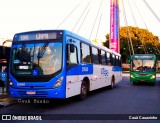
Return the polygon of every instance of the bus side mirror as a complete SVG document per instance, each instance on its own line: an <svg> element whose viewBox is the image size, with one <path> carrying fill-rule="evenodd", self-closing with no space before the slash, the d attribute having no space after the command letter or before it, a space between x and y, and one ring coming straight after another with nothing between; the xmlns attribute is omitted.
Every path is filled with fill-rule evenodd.
<svg viewBox="0 0 160 123"><path fill-rule="evenodd" d="M74 53L74 44L70 44L70 53Z"/></svg>

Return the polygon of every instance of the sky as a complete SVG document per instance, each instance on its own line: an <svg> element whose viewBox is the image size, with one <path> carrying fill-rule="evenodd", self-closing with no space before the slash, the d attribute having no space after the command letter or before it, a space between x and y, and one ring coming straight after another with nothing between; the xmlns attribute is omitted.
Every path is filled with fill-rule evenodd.
<svg viewBox="0 0 160 123"><path fill-rule="evenodd" d="M110 0L103 0L101 7L100 8L101 0L0 0L0 38L12 39L15 33L35 30L52 29L66 29L76 33L86 38L91 40L96 39L103 41L105 41L105 36L110 30ZM146 28L145 23L150 31L155 35L160 37L160 24L146 6L143 2L143 0L123 0L126 12L128 25L131 26L137 26L141 28ZM159 7L160 3L160 0L146 0L147 2L155 12L159 18L160 16L160 11ZM124 21L122 4L122 0L119 0L120 10L120 26L125 26ZM143 22L137 10L138 9L143 17L145 24ZM131 9L133 11L136 22L136 24L134 23L132 14ZM136 2L137 8L136 8L133 2ZM131 7L129 6L128 2L130 3Z"/></svg>

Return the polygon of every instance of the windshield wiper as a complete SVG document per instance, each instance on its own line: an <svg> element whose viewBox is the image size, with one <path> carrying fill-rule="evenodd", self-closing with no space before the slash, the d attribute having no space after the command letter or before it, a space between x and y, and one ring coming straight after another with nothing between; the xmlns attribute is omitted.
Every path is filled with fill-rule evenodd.
<svg viewBox="0 0 160 123"><path fill-rule="evenodd" d="M26 44L22 44L22 48L20 52L22 62L23 61L25 60L26 62L30 61L30 56L31 52L29 52L25 45Z"/></svg>
<svg viewBox="0 0 160 123"><path fill-rule="evenodd" d="M38 66L39 64L39 59L42 58L46 50L46 46L47 47L49 42L48 42L44 43L45 44L41 47L39 47L38 56L37 54L38 62Z"/></svg>

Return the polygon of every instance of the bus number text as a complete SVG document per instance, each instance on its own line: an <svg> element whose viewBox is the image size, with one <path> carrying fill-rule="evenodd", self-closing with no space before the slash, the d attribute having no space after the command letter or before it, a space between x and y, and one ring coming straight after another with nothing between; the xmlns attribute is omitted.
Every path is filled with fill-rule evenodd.
<svg viewBox="0 0 160 123"><path fill-rule="evenodd" d="M87 72L88 71L88 67L82 67L82 72Z"/></svg>

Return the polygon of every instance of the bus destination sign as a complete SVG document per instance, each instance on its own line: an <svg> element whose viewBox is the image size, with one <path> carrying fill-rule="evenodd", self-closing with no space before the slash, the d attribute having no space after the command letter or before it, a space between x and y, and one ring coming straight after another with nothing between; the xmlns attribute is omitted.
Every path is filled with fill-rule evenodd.
<svg viewBox="0 0 160 123"><path fill-rule="evenodd" d="M39 40L45 40L56 39L60 39L61 36L59 35L63 33L58 34L57 32L40 32L34 33L36 32L32 33L24 33L15 35L14 39L16 40L14 41L24 41Z"/></svg>
<svg viewBox="0 0 160 123"><path fill-rule="evenodd" d="M139 55L135 55L134 57L133 55L133 58L142 59L153 59L155 57L152 55L141 55L143 56Z"/></svg>

